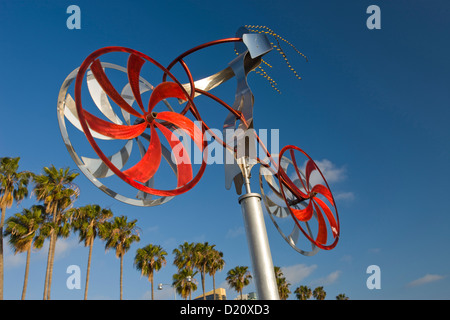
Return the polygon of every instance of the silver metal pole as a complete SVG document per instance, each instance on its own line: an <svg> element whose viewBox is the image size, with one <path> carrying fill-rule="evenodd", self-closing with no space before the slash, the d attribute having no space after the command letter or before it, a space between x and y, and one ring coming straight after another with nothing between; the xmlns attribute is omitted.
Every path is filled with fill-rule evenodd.
<svg viewBox="0 0 450 320"><path fill-rule="evenodd" d="M265 300L279 300L279 296L268 238L262 211L261 198L259 194L251 192L248 176L244 171L244 182L247 193L243 195L238 199L241 206L250 254L252 263L253 277L258 295L258 299Z"/></svg>

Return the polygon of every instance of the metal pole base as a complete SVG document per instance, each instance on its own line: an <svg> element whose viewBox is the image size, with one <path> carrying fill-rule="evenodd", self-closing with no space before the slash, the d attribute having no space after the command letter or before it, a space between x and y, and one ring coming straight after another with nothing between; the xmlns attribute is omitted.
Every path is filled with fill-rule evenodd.
<svg viewBox="0 0 450 320"><path fill-rule="evenodd" d="M259 300L279 300L279 296L269 244L263 214L261 203L261 196L256 193L248 193L243 195L238 199L241 206L243 215L247 238L253 269L253 274Z"/></svg>

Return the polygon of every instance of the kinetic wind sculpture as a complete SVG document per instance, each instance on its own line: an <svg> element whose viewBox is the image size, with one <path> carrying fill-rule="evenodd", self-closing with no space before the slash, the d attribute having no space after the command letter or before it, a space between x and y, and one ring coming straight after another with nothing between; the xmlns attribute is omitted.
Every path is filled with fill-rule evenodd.
<svg viewBox="0 0 450 320"><path fill-rule="evenodd" d="M149 56L132 49L121 47L105 47L90 54L79 67L70 73L63 83L58 98L58 119L63 139L73 160L90 181L107 194L123 202L138 206L154 206L162 204L193 188L201 178L207 166L208 135L214 137L214 143L220 143L233 160L225 162L225 183L228 190L234 182L238 195L245 186L245 192L239 199L242 209L254 274L256 288L260 299L278 299L278 293L262 210L261 197L272 221L284 239L297 251L308 256L314 255L320 249L328 250L335 247L339 239L340 229L336 205L328 184L318 166L302 149L291 145L284 147L278 155L271 155L254 130L253 115L254 98L247 82L247 75L252 71L262 74L277 91L276 84L261 67L262 57L274 49L280 52L295 75L299 77L290 65L280 45L280 41L284 41L301 54L297 49L270 29L262 26L246 26L239 29L235 37L208 42L186 51L165 67ZM197 51L224 43L234 43L237 56L226 68L206 78L195 81L184 59ZM233 130L232 139L223 140L203 120L195 102L202 96L226 109L227 113L223 125L224 137L227 130ZM236 77L237 87L234 103L230 105L209 92L232 77ZM261 195L250 190L250 171L255 164L260 164L259 177ZM86 145L85 139L77 139L77 143L84 148L83 155L76 151L69 137L69 132L83 132L91 148ZM157 70L149 75L160 73L159 84L154 86L141 76L147 66ZM201 156L196 169L185 143L190 140ZM183 85L170 71L176 65L180 66L188 81ZM103 61L106 56L114 58L118 55L126 56L126 67ZM134 198L123 192L123 182L138 192ZM256 144L264 151L264 159L258 158L255 152ZM86 86L93 103L87 104ZM172 185L167 187L170 174L175 177ZM270 43L268 36L272 36L276 43ZM157 178L162 187L155 187ZM139 152L132 153L136 144ZM111 185L107 187L103 182L108 180ZM73 125L67 128L66 119ZM72 94L68 90L74 82ZM174 107L168 101L176 101ZM302 241L307 241L305 250Z"/></svg>

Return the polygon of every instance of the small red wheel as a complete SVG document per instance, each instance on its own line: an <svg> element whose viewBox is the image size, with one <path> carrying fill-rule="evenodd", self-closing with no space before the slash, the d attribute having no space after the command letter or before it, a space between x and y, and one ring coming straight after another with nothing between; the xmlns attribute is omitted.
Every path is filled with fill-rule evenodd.
<svg viewBox="0 0 450 320"><path fill-rule="evenodd" d="M324 176L317 165L308 154L301 149L295 146L286 146L281 150L277 176L278 175L280 186L280 190L285 203L290 213L296 224L308 240L316 246L322 249L327 250L333 249L339 240L340 230L338 213L333 195L327 182ZM292 163L291 170L285 170L282 165L281 159L288 159ZM316 230L314 238L310 232L312 228ZM330 241L328 236L330 232L332 236ZM299 208L300 204L304 208ZM308 231L305 231L305 226Z"/></svg>
<svg viewBox="0 0 450 320"><path fill-rule="evenodd" d="M285 203L284 198L280 189L277 171L278 166L277 155L269 157L269 161L260 162L259 178L261 195L267 212L275 227L286 242L295 250L305 256L313 256L319 251L319 247L310 242L307 238L300 236L302 233L296 222L291 218L291 214ZM284 157L280 160L283 170L288 170L292 163L288 158ZM313 237L312 231L309 227L309 221L304 224L310 236ZM302 206L301 202L299 205Z"/></svg>

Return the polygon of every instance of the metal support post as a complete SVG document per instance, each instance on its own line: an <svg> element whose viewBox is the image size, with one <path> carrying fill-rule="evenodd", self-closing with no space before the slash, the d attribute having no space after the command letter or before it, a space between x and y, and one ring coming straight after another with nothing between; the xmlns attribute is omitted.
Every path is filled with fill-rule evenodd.
<svg viewBox="0 0 450 320"><path fill-rule="evenodd" d="M244 182L247 192L238 199L241 206L247 238L252 263L253 277L255 282L258 298L262 300L279 300L279 297L274 270L263 214L260 195L256 193L251 193L248 176L244 171Z"/></svg>

